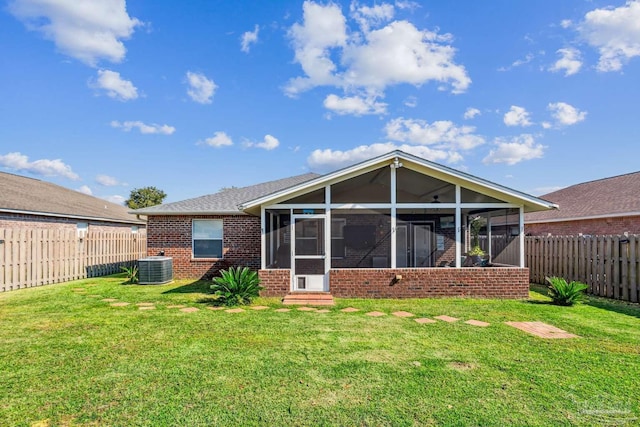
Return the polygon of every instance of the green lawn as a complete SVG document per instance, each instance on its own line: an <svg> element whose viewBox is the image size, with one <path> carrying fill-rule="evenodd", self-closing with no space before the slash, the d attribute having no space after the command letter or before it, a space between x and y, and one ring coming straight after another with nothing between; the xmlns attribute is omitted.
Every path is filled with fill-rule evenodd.
<svg viewBox="0 0 640 427"><path fill-rule="evenodd" d="M640 423L640 307L596 299L572 308L550 306L543 295L532 291L532 302L459 299L418 300L339 300L330 313L299 312L277 313L278 299L261 299L255 303L273 306L268 310L233 314L205 309L207 284L183 282L160 286L122 286L123 278L114 276L0 294L0 426L107 425L393 425L620 425ZM502 323L506 321L542 321L581 336L577 339L553 340L537 338ZM456 323L419 324L410 319L387 316L372 319L363 313L374 310L390 313L401 309L427 318L445 314L462 319ZM180 304L202 308L196 313L184 313L167 305ZM102 297L133 303L128 307L113 308ZM470 318L492 323L486 329L462 323ZM138 311L137 302L155 302L157 310ZM362 311L346 314L338 310L350 305Z"/></svg>

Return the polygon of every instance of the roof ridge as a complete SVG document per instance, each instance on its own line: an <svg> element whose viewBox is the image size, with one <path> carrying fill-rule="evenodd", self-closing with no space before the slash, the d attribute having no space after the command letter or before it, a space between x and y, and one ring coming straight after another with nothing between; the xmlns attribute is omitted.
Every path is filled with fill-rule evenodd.
<svg viewBox="0 0 640 427"><path fill-rule="evenodd" d="M13 176L26 179L29 179L40 182L50 182L48 181L44 181L40 179L32 177L21 175L14 173L2 171L0 171L1 174L4 174Z"/></svg>
<svg viewBox="0 0 640 427"><path fill-rule="evenodd" d="M636 171L634 172L630 172L613 176L600 178L582 182L567 186L555 191L561 191L565 189L577 186L582 185L613 179L631 175L640 174L640 171Z"/></svg>

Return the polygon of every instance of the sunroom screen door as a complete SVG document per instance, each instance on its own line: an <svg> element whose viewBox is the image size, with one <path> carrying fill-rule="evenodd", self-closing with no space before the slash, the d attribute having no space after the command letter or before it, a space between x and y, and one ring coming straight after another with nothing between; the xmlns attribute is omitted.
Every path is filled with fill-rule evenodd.
<svg viewBox="0 0 640 427"><path fill-rule="evenodd" d="M294 236L292 247L292 263L293 291L327 291L328 284L326 266L325 262L326 256L325 240L326 224L326 215L315 215L311 216L306 215L302 216L293 216Z"/></svg>

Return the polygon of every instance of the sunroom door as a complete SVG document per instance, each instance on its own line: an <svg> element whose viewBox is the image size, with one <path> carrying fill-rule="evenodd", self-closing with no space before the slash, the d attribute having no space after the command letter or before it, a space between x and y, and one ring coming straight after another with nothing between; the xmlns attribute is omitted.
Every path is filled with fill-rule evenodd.
<svg viewBox="0 0 640 427"><path fill-rule="evenodd" d="M295 291L328 291L328 283L327 276L325 239L326 225L326 215L305 215L303 216L292 216L293 232L295 237L292 241L292 260L291 264L293 281L292 288Z"/></svg>

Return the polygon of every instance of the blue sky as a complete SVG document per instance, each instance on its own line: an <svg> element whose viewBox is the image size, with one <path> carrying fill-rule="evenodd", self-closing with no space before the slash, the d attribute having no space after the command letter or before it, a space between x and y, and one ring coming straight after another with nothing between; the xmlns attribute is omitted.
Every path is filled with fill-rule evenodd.
<svg viewBox="0 0 640 427"><path fill-rule="evenodd" d="M10 0L0 8L0 49L4 57L0 73L0 170L40 178L117 202L125 199L133 188L153 185L167 192L167 202L213 193L223 187L247 185L312 171L326 172L397 148L537 196L574 183L637 171L640 155L640 1L422 1L373 2L227 1L140 1Z"/></svg>

